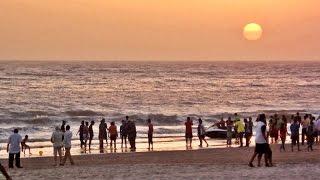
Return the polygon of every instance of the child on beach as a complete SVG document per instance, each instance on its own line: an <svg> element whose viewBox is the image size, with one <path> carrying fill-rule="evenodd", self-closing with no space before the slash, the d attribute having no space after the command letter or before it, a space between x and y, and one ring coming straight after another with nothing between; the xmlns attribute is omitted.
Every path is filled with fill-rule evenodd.
<svg viewBox="0 0 320 180"><path fill-rule="evenodd" d="M151 119L149 119L147 120L148 124L148 149L150 149L150 144L151 146L152 150L153 148L153 133L154 129L153 128L153 124L151 123Z"/></svg>
<svg viewBox="0 0 320 180"><path fill-rule="evenodd" d="M233 121L232 123L231 117L229 117L226 123L227 125L227 147L231 147L232 141L233 132L232 131L233 125Z"/></svg>
<svg viewBox="0 0 320 180"><path fill-rule="evenodd" d="M112 148L114 142L114 149L116 149L116 140L118 136L117 128L115 124L115 122L111 122L110 125L110 127L108 128L110 139L110 148Z"/></svg>
<svg viewBox="0 0 320 180"><path fill-rule="evenodd" d="M30 147L30 146L25 143L27 143L29 139L28 140L28 135L25 135L25 137L22 141L21 143L22 151L23 153L24 151L24 155L27 148L28 150L29 148L29 153L31 156Z"/></svg>
<svg viewBox="0 0 320 180"><path fill-rule="evenodd" d="M187 121L185 123L186 130L185 131L186 145L188 148L188 142L189 144L190 149L192 146L192 140L193 136L192 131L192 126L193 124L190 117L187 117Z"/></svg>
<svg viewBox="0 0 320 180"><path fill-rule="evenodd" d="M202 141L204 141L206 143L207 147L209 146L206 140L205 139L205 129L202 123L202 119L200 117L198 121L199 122L198 129L197 127L198 137L200 141L200 143L199 147L202 147Z"/></svg>

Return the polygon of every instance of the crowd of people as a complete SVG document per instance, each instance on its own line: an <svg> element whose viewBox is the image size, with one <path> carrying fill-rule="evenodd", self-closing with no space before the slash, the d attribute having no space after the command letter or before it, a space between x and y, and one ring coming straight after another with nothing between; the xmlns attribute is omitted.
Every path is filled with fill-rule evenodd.
<svg viewBox="0 0 320 180"><path fill-rule="evenodd" d="M280 151L285 151L285 144L287 135L291 136L291 150L293 151L295 145L300 152L300 142L302 146L307 142L307 151L313 151L313 144L320 134L320 118L316 122L316 118L310 114L305 114L303 119L298 112L296 115L292 115L290 121L290 135L287 131L287 125L288 123L287 116L283 115L281 117L277 114L270 116L268 122L265 114L259 114L256 120L255 131L255 151L249 163L249 167L254 167L253 162L256 156L258 156L258 166L260 166L262 157L264 154L266 166L273 166L272 159L272 152L269 143L269 138L272 144L277 144L280 138L281 143L280 147ZM241 119L236 112L233 117L229 117L225 122L223 118L215 124L218 128L226 130L227 147L231 147L233 138L235 138L235 144L244 147L243 138L245 138L245 146L249 147L253 133L253 122L251 117ZM73 135L70 129L70 125L66 125L66 121L63 121L61 127L57 126L51 137L51 141L53 145L54 166L65 165L66 161L69 159L71 165L75 165L71 155L72 139ZM17 129L14 129L13 133L8 139L7 151L9 154L9 168L13 168L14 160L16 168L22 168L20 161L20 151L25 153L27 149L31 155L30 146L26 145L30 138L26 135L23 140ZM100 121L98 134L99 144L99 148L103 153L104 145L104 141L108 147L108 138L110 141L110 148L116 149L118 134L118 129L114 122L110 122L109 128L104 118ZM137 132L135 122L127 116L121 122L120 130L121 148L127 148L127 139L133 152L136 148L136 142ZM80 147L86 151L87 147L91 149L94 136L93 126L95 125L95 121L88 122L82 121L77 134L79 135ZM192 147L193 131L193 122L189 116L185 123L185 133L186 147ZM206 136L206 130L200 117L198 120L197 134L200 142L199 146L202 147L204 142L208 148L209 145L205 138ZM150 119L146 121L148 128L148 149L153 149L153 136L154 128ZM4 167L0 163L0 171L7 177ZM300 139L300 127L302 127L301 140ZM62 156L64 150L64 158ZM59 164L58 161L58 154L59 156Z"/></svg>

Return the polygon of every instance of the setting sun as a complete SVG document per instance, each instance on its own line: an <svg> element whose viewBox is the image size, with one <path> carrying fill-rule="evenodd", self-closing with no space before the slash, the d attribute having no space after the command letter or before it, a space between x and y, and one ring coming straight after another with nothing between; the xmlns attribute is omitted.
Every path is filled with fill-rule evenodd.
<svg viewBox="0 0 320 180"><path fill-rule="evenodd" d="M259 24L253 23L249 23L251 24L248 24L244 27L243 32L244 37L248 40L259 40L261 38L262 34L263 31L261 26Z"/></svg>

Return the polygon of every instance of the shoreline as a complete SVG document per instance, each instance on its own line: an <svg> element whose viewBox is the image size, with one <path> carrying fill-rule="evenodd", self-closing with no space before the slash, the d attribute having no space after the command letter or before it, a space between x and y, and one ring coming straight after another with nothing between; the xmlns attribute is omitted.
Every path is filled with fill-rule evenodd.
<svg viewBox="0 0 320 180"><path fill-rule="evenodd" d="M315 145L314 152L307 152L304 145L301 152L295 151L291 153L290 145L286 144L287 152L280 153L277 145L271 145L273 152L273 157L276 167L265 167L262 160L262 167L249 168L247 164L254 151L254 147L237 148L239 147L210 149L188 150L156 151L152 152L118 153L98 154L78 155L72 156L76 164L72 167L67 160L66 166L53 167L53 157L45 157L23 158L22 160L23 169L10 169L9 172L13 179L17 179L22 176L25 179L61 179L65 178L70 179L213 179L211 178L220 179L232 178L239 179L257 178L266 179L274 178L289 179L303 174L300 173L308 173L303 175L311 179L317 178L320 174L318 171L320 166L320 158L319 145ZM6 166L7 160L2 159L1 163ZM256 167L256 159L254 164Z"/></svg>

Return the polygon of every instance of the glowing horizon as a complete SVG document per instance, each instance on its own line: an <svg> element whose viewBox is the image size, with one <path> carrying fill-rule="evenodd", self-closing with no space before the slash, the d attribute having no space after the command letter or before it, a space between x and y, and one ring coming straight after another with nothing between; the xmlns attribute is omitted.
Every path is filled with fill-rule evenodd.
<svg viewBox="0 0 320 180"><path fill-rule="evenodd" d="M285 0L274 2L267 0L258 1L254 0L231 1L225 0L191 0L187 1L177 0L164 1L160 0L111 0L107 1L93 0L34 0L30 1L16 0L2 0L0 4L0 60L77 60L146 61L219 61L240 60L291 61L306 60L311 61L320 60L320 41L320 25L318 21L320 14L317 8L320 4L317 0L312 0L305 2L298 0ZM255 22L263 27L263 37L257 41L249 41L243 38L243 27L250 22Z"/></svg>

